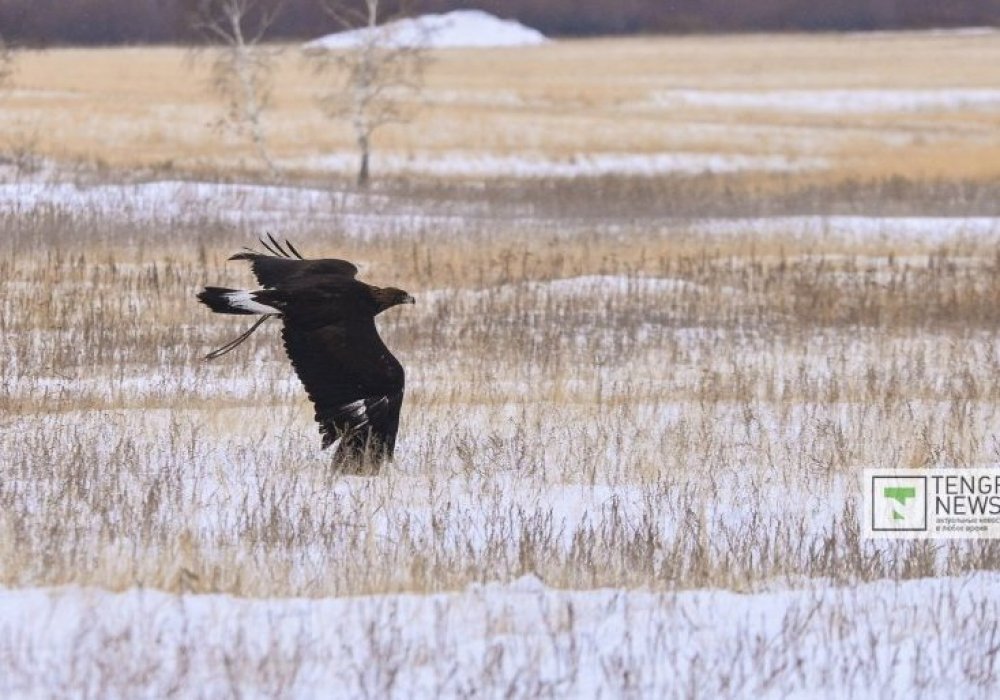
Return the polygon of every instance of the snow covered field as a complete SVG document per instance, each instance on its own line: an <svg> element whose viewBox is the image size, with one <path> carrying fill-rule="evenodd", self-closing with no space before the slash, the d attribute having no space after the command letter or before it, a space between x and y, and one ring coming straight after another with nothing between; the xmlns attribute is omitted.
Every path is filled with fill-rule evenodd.
<svg viewBox="0 0 1000 700"><path fill-rule="evenodd" d="M392 595L323 599L241 599L223 595L175 596L141 588L123 593L74 588L0 592L0 656L6 664L0 691L7 698L36 697L40 687L58 694L134 697L139 687L145 697L422 697L630 697L877 698L892 697L989 698L995 694L995 657L1000 636L1000 576L994 573L959 578L875 583L849 588L813 586L804 589L743 595L719 590L661 593L615 590L572 591L549 588L529 574L509 583L474 584L461 591L428 595ZM108 658L108 663L86 663L93 658Z"/></svg>
<svg viewBox="0 0 1000 700"><path fill-rule="evenodd" d="M995 253L1000 226L996 216L740 216L587 218L574 207L549 206L533 186L481 200L441 194L437 198L173 180L84 186L41 179L0 184L0 217L9 230L0 284L0 399L0 585L0 696L365 697L994 697L997 691L999 549L989 542L897 543L860 540L857 472L866 467L1000 464L1000 292ZM381 319L382 332L409 372L398 461L378 478L337 477L327 468L308 406L270 327L223 360L205 364L199 357L243 329L242 322L205 314L192 297L202 283L247 284L249 273L224 258L265 227L311 255L343 255L360 262L363 279L408 288L419 303Z"/></svg>
<svg viewBox="0 0 1000 700"><path fill-rule="evenodd" d="M345 188L356 165L352 136L316 110L317 75L303 69L299 46L277 58L274 102L265 122L281 181L269 185L241 139L206 127L220 107L180 48L22 52L0 121L15 147L0 169L0 697L295 697L991 698L1000 696L1000 547L990 541L896 542L861 539L858 473L868 467L1000 467L1000 209L997 204L997 32L555 41L480 13L457 13L395 28L395 41L431 39L436 50L414 123L381 132L373 156L373 189ZM213 316L193 300L201 285L247 286L251 274L226 257L268 231L308 254L355 260L366 282L404 287L418 303L380 316L379 329L408 372L397 461L376 478L342 477L329 469L305 395L288 365L273 320L233 354L207 364L201 357L246 329L245 319ZM361 40L356 34L319 40L331 46Z"/></svg>

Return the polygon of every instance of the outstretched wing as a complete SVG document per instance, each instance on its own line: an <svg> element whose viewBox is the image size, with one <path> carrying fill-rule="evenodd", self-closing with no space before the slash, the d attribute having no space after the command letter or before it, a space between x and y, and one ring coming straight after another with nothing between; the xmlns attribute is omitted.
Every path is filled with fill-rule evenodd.
<svg viewBox="0 0 1000 700"><path fill-rule="evenodd" d="M320 425L324 449L341 438L338 454L362 455L371 451L391 458L394 447L403 397L405 380L403 368L386 347L377 333L373 319L358 319L316 327L296 323L286 318L283 333L287 355L315 407L315 419Z"/></svg>
<svg viewBox="0 0 1000 700"><path fill-rule="evenodd" d="M348 261L340 259L304 259L287 239L284 247L268 233L269 243L263 237L259 241L269 253L262 253L250 250L232 255L229 260L247 260L251 262L251 268L260 285L267 288L272 288L308 275L341 276L353 279L358 271L357 267Z"/></svg>

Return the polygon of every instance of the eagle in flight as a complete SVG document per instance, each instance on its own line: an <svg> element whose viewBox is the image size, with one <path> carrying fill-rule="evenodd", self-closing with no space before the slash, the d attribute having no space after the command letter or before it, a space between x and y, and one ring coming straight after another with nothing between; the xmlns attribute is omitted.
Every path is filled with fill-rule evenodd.
<svg viewBox="0 0 1000 700"><path fill-rule="evenodd" d="M398 304L414 304L414 297L399 288L370 286L356 279L357 266L341 259L304 259L288 240L284 247L268 234L270 242L260 239L267 253L250 250L233 255L230 260L248 260L261 289L250 291L208 286L196 296L215 313L259 315L263 316L242 335L206 356L208 360L224 355L246 340L260 325L272 317L282 319L285 351L315 408L315 419L319 423L323 449L339 441L334 463L346 469L365 470L392 458L404 391L404 369L379 337L373 317Z"/></svg>

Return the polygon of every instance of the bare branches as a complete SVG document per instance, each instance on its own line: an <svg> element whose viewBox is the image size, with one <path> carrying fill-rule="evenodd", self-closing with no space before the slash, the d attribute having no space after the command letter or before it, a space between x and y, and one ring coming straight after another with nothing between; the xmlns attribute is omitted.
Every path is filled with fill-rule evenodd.
<svg viewBox="0 0 1000 700"><path fill-rule="evenodd" d="M255 45L260 42L284 9L285 0L198 0L189 18L192 28L217 42L228 44L236 41L248 45Z"/></svg>
<svg viewBox="0 0 1000 700"><path fill-rule="evenodd" d="M338 2L334 0L320 0L321 7L333 20L339 24L342 30L350 30L369 25L372 20L377 24L377 12L378 0L375 0L375 11L370 10L370 0L361 0L356 5L345 1Z"/></svg>
<svg viewBox="0 0 1000 700"><path fill-rule="evenodd" d="M357 30L350 46L339 50L314 52L310 54L321 73L334 76L334 86L319 98L321 106L331 119L346 119L351 124L360 155L357 183L361 187L367 186L370 176L369 160L373 133L386 124L407 122L410 116L405 106L405 100L420 91L423 81L423 71L427 58L428 36L402 36L398 24L393 23L400 15L385 19L379 15L380 0L319 0L325 10L342 28ZM402 3L405 11L409 3Z"/></svg>
<svg viewBox="0 0 1000 700"><path fill-rule="evenodd" d="M222 49L215 57L212 67L212 86L226 102L226 113L219 123L247 135L257 154L273 176L277 173L277 166L268 150L263 120L263 114L270 101L271 76L275 51L258 45L283 8L284 1L264 2L260 0L199 0L191 18L191 26L215 43L221 44Z"/></svg>

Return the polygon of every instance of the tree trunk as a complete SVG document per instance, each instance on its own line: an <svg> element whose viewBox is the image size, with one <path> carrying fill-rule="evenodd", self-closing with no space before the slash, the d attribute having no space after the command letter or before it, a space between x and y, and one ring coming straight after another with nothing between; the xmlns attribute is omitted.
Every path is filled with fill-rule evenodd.
<svg viewBox="0 0 1000 700"><path fill-rule="evenodd" d="M370 178L369 163L369 141L367 137L361 137L358 143L361 154L359 170L357 176L357 186L362 189L368 188Z"/></svg>

